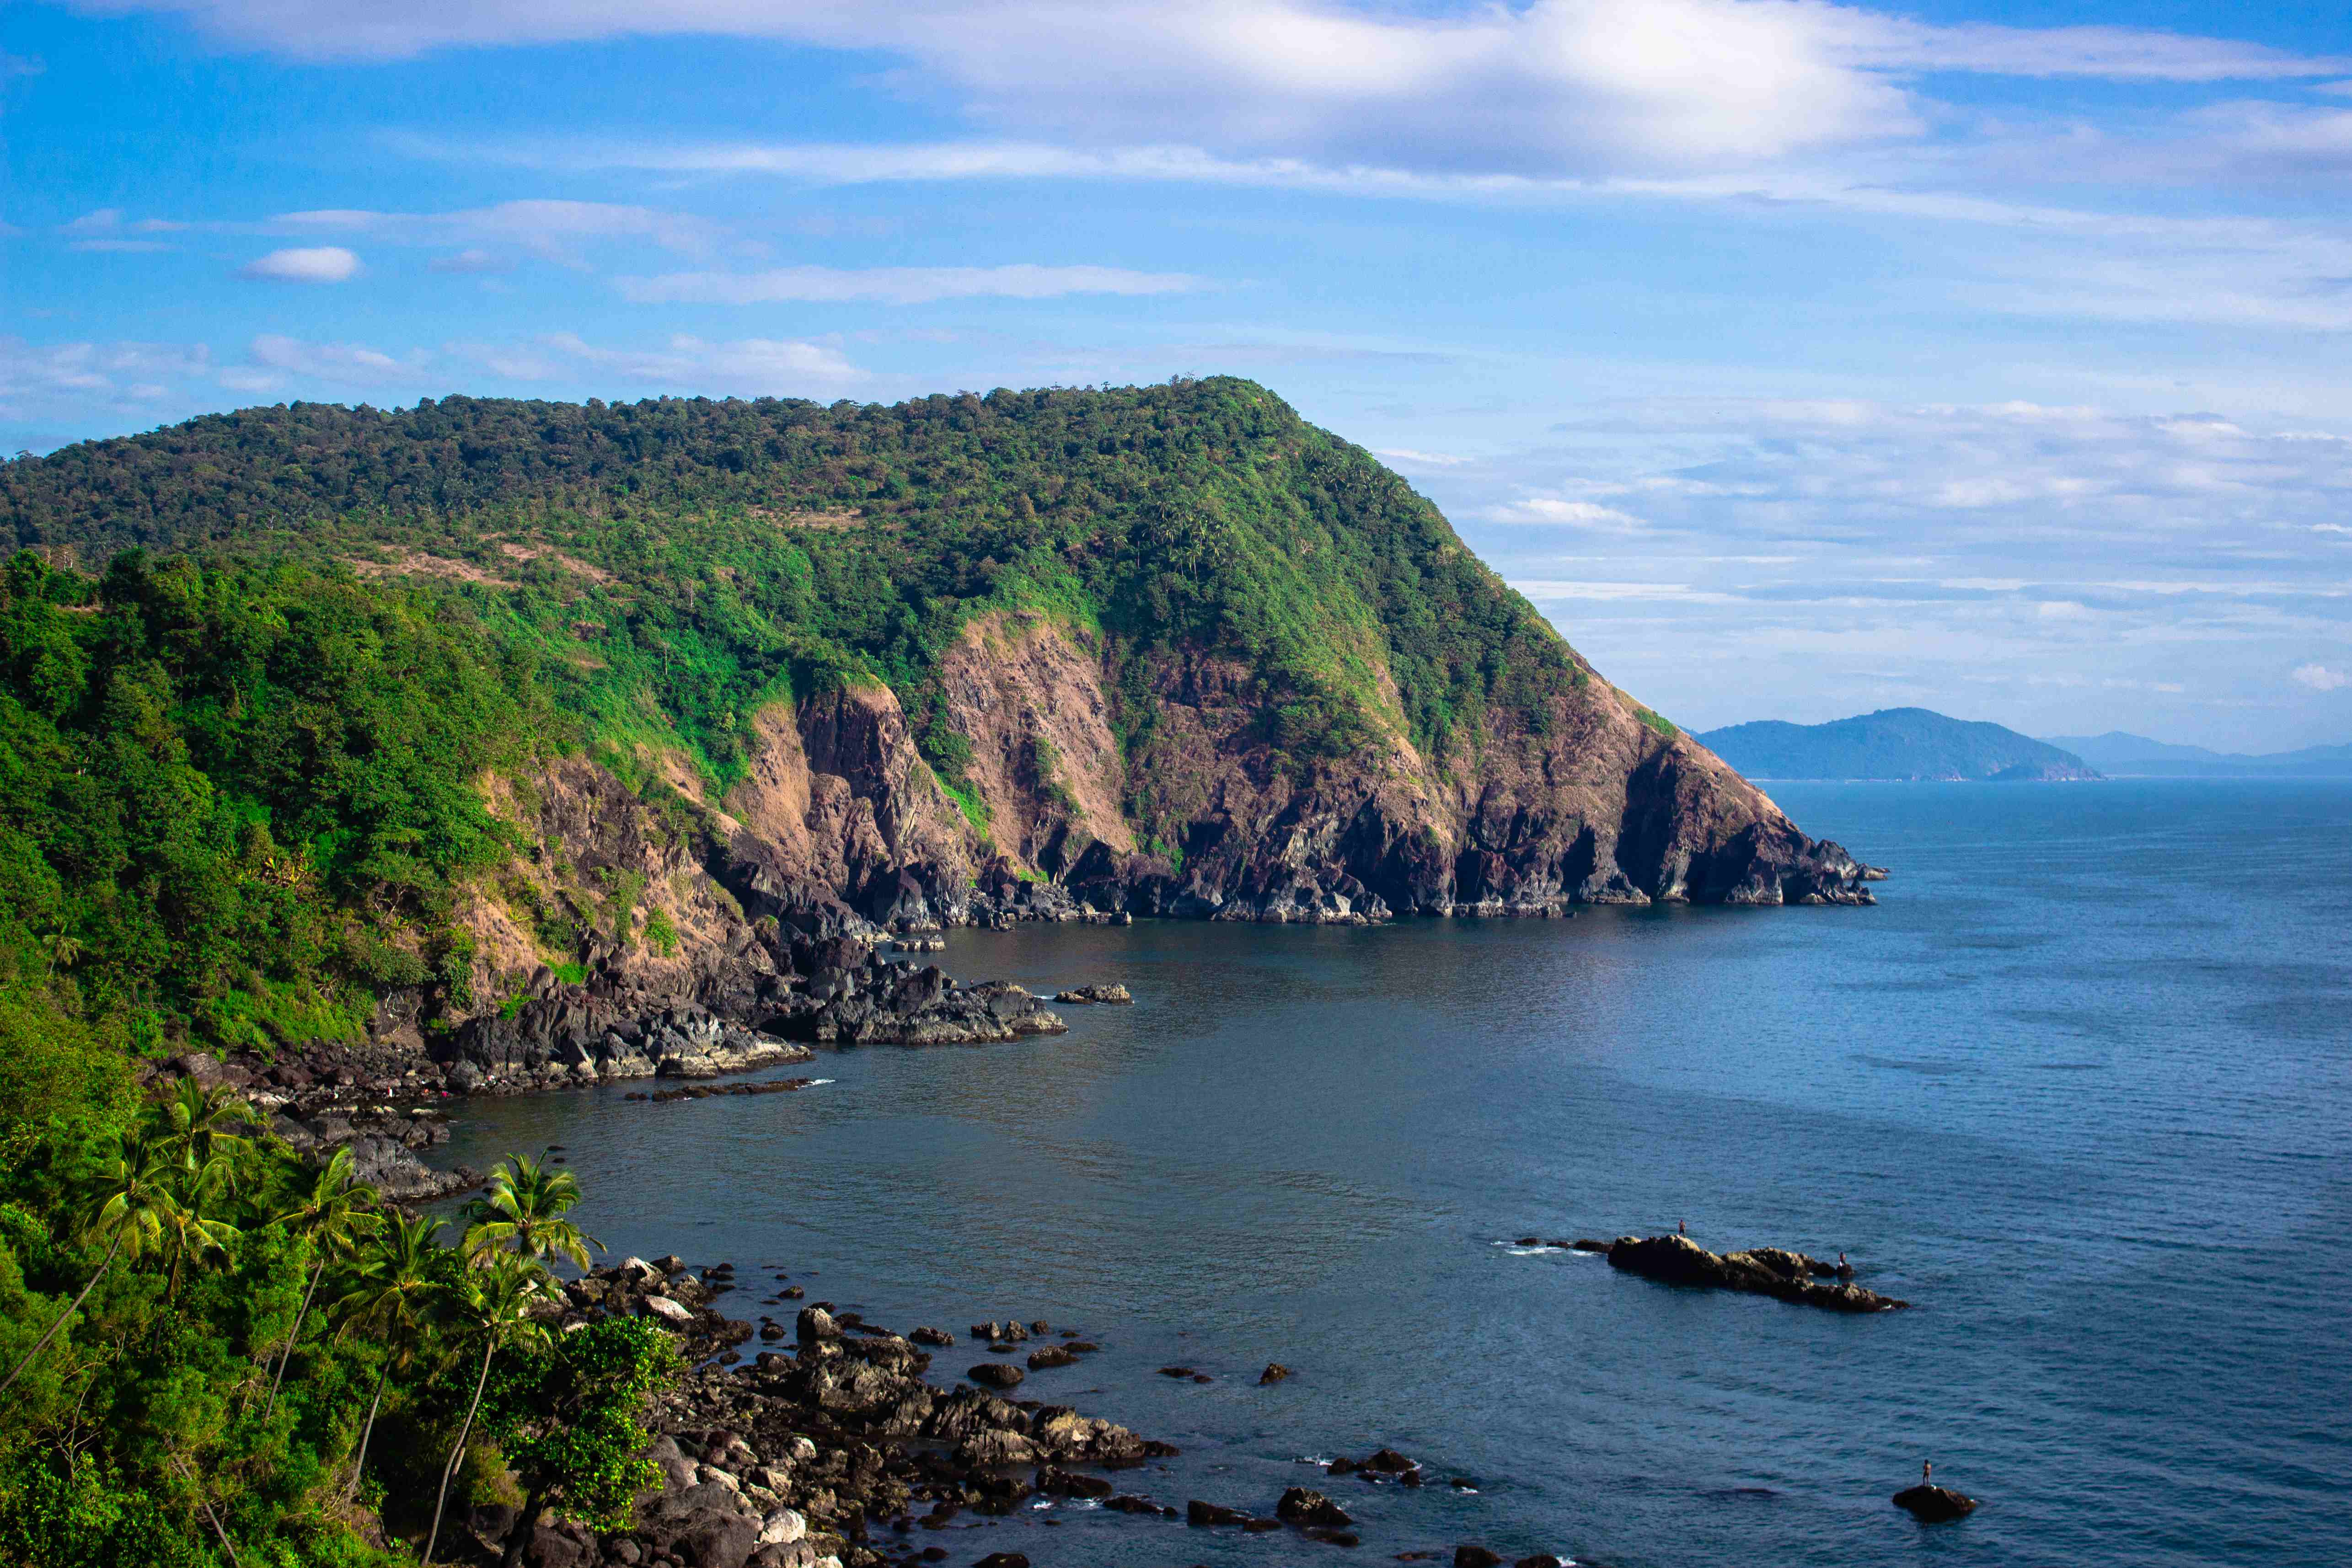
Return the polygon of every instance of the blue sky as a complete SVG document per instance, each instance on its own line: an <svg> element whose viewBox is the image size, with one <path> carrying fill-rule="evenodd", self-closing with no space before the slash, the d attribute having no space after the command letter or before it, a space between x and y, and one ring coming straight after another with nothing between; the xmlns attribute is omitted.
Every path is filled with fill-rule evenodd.
<svg viewBox="0 0 2352 1568"><path fill-rule="evenodd" d="M1792 0L1554 0L1507 5L1291 0L100 0L8 7L0 22L0 448L40 450L223 408L301 398L392 404L451 392L557 398L772 394L883 401L933 391L1245 373L1393 464L1621 685L1694 727L1770 716L1811 721L1910 702L2047 734L2121 728L2237 749L2352 739L2352 23L2338 6L1937 3L1887 9Z"/></svg>

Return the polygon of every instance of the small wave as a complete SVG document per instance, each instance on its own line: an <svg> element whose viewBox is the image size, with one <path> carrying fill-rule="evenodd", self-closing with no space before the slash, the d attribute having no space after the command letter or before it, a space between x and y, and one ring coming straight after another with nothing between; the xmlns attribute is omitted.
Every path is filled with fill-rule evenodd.
<svg viewBox="0 0 2352 1568"><path fill-rule="evenodd" d="M829 1085L836 1082L838 1081L829 1078L817 1078L810 1081L809 1086L813 1087Z"/></svg>
<svg viewBox="0 0 2352 1568"><path fill-rule="evenodd" d="M1508 1248L1508 1256L1518 1257L1539 1256L1565 1252L1572 1249L1545 1246L1523 1248L1504 1244Z"/></svg>
<svg viewBox="0 0 2352 1568"><path fill-rule="evenodd" d="M1333 1462L1329 1457L1311 1454L1298 1457L1293 1462L1327 1468Z"/></svg>

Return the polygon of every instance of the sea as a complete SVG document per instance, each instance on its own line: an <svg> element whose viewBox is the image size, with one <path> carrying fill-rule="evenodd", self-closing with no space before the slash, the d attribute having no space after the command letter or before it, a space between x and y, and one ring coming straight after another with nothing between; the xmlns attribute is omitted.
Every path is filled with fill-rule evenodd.
<svg viewBox="0 0 2352 1568"><path fill-rule="evenodd" d="M1469 1543L1625 1568L1741 1564L2345 1565L2352 1551L2352 782L2126 780L2078 784L1773 784L1798 822L1892 872L1874 908L1584 908L1570 920L1410 921L1370 930L1167 923L950 933L942 965L960 978L1129 985L1133 1007L1067 1007L1068 1033L998 1046L822 1051L803 1092L649 1105L606 1088L467 1105L442 1158L475 1165L556 1145L588 1194L577 1216L613 1252L735 1264L734 1315L791 1322L794 1303L763 1304L776 1273L881 1325L950 1329L934 1382L988 1358L968 1327L1007 1317L1081 1330L1101 1353L1029 1378L1019 1393L1112 1418L1183 1452L1118 1478L1124 1490L1268 1513L1286 1486L1318 1485L1358 1519L1358 1549L1131 1517L1064 1500L932 1535L954 1564L1016 1550L1042 1568L1388 1560ZM1517 1243L1676 1229L1716 1249L1772 1244L1851 1260L1860 1282L1913 1305L1858 1317L1641 1281L1579 1252ZM1962 1522L1925 1528L1889 1503L1923 1466L1982 1505ZM1321 1478L1318 1462L1389 1446L1424 1464L1420 1490Z"/></svg>

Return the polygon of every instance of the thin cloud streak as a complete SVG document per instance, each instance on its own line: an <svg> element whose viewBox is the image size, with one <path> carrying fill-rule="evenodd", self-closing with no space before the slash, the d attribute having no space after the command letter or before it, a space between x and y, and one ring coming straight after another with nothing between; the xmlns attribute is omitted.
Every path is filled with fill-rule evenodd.
<svg viewBox="0 0 2352 1568"><path fill-rule="evenodd" d="M1039 299L1082 294L1137 297L1190 292L1207 287L1203 279L1182 274L1141 272L1106 267L1019 264L992 267L895 267L852 270L798 266L751 273L693 272L614 279L624 297L638 303L692 303L741 305L770 302L922 304L942 300L989 298Z"/></svg>

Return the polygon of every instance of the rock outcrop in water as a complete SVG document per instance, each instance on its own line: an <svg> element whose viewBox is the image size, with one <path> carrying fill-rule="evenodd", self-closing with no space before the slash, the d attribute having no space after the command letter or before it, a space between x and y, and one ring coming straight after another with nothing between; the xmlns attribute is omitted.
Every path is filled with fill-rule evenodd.
<svg viewBox="0 0 2352 1568"><path fill-rule="evenodd" d="M1822 1283L1840 1277L1840 1266L1784 1249L1760 1248L1718 1255L1679 1234L1649 1238L1622 1237L1610 1246L1605 1256L1612 1267L1664 1283L1755 1293L1832 1311L1864 1313L1906 1308L1910 1304L1847 1282Z"/></svg>
<svg viewBox="0 0 2352 1568"><path fill-rule="evenodd" d="M1964 1517L1979 1506L1976 1500L1937 1485L1921 1484L1895 1494L1892 1500L1895 1505L1911 1513L1923 1523L1950 1522Z"/></svg>
<svg viewBox="0 0 2352 1568"><path fill-rule="evenodd" d="M799 1315L796 1353L763 1352L743 1365L733 1349L753 1337L753 1327L718 1310L719 1270L700 1281L672 1258L655 1264L633 1258L568 1284L559 1327L609 1313L652 1316L677 1333L692 1372L654 1403L652 1458L663 1472L660 1489L641 1498L629 1528L599 1534L572 1524L537 1524L499 1507L478 1511L465 1524L489 1557L513 1542L531 1568L637 1568L669 1563L702 1568L825 1568L919 1560L914 1540L944 1541L971 1515L1002 1517L1036 1495L1108 1499L1114 1488L1087 1470L1125 1469L1176 1450L1062 1405L1010 1402L975 1386L942 1387L926 1379L931 1358L909 1339L815 1306ZM887 1521L895 1528L876 1540L867 1531Z"/></svg>

